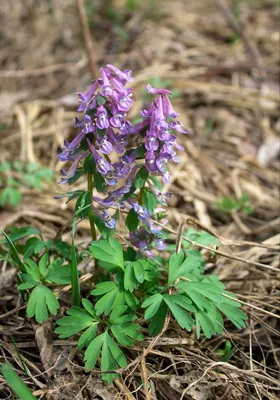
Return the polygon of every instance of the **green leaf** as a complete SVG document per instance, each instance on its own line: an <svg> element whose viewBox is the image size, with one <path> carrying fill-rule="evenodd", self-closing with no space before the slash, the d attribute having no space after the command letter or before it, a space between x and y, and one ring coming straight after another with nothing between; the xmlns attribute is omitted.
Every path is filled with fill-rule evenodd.
<svg viewBox="0 0 280 400"><path fill-rule="evenodd" d="M137 173L134 180L134 184L136 188L141 189L145 184L149 176L149 173L145 167L142 167Z"/></svg>
<svg viewBox="0 0 280 400"><path fill-rule="evenodd" d="M111 311L116 300L118 292L118 288L115 288L115 289L107 293L102 297L99 299L95 305L96 313L97 315L101 315L103 313L106 315L108 315Z"/></svg>
<svg viewBox="0 0 280 400"><path fill-rule="evenodd" d="M107 331L105 333L104 342L102 347L101 362L101 371L108 371L113 370L117 368L117 364L122 368L126 367L127 364L126 359L122 351L114 341L111 337ZM102 373L102 379L110 383L118 376L118 374L106 373Z"/></svg>
<svg viewBox="0 0 280 400"><path fill-rule="evenodd" d="M35 281L40 282L41 275L40 272L39 268L35 262L33 260L29 259L25 262L27 262L26 269L27 273L32 276Z"/></svg>
<svg viewBox="0 0 280 400"><path fill-rule="evenodd" d="M90 327L95 327L96 329L99 322L97 318L86 310L82 309L78 307L73 307L67 311L68 316L63 317L56 322L58 326L55 331L59 336L61 338L67 338ZM80 345L84 344L94 332L94 328L93 330L88 332L83 338L79 344Z"/></svg>
<svg viewBox="0 0 280 400"><path fill-rule="evenodd" d="M194 325L194 320L186 310L193 311L196 309L190 305L184 300L184 296L176 295L164 295L163 297L165 302L169 308L173 315L176 320L181 327L189 331L191 330L193 325Z"/></svg>
<svg viewBox="0 0 280 400"><path fill-rule="evenodd" d="M134 314L123 314L126 310L126 306L115 307L110 316L111 330L113 334L119 343L126 346L134 346L134 340L144 340L143 335L138 331L141 329L140 325L131 322L137 318Z"/></svg>
<svg viewBox="0 0 280 400"><path fill-rule="evenodd" d="M234 325L240 329L246 327L246 323L245 322L248 318L246 314L241 310L238 307L222 303L223 304L219 303L218 305L217 303L217 308L224 314L228 317L228 318Z"/></svg>
<svg viewBox="0 0 280 400"><path fill-rule="evenodd" d="M83 165L85 175L86 174L93 174L96 170L96 164L94 158L92 157L92 153L85 158Z"/></svg>
<svg viewBox="0 0 280 400"><path fill-rule="evenodd" d="M86 311L95 318L96 318L96 315L95 310L92 303L87 299L82 298L84 299L82 299L82 304Z"/></svg>
<svg viewBox="0 0 280 400"><path fill-rule="evenodd" d="M136 310L139 303L139 301L131 292L127 291L126 290L124 294L125 298L125 302L131 310Z"/></svg>
<svg viewBox="0 0 280 400"><path fill-rule="evenodd" d="M106 97L100 96L102 95L97 95L96 100L98 105L101 106L105 104L107 100Z"/></svg>
<svg viewBox="0 0 280 400"><path fill-rule="evenodd" d="M150 175L149 178L149 180L151 180L154 186L161 192L163 188L162 185L157 177L155 176Z"/></svg>
<svg viewBox="0 0 280 400"><path fill-rule="evenodd" d="M179 253L174 253L170 256L168 268L168 285L171 285L178 277L177 272L179 268L183 261L184 257L184 252L182 251Z"/></svg>
<svg viewBox="0 0 280 400"><path fill-rule="evenodd" d="M96 336L98 324L98 322L95 323L85 330L85 331L81 336L78 342L78 349L80 350L87 346L93 341Z"/></svg>
<svg viewBox="0 0 280 400"><path fill-rule="evenodd" d="M79 306L80 304L80 297L81 299L80 290L80 286L78 268L78 264L76 251L75 246L74 239L76 228L76 218L73 219L71 237L72 241L71 246L71 256L72 260L71 267L71 276L72 296L72 305L75 306Z"/></svg>
<svg viewBox="0 0 280 400"><path fill-rule="evenodd" d="M126 262L125 263L124 282L124 288L129 291L132 292L138 287L138 283L135 277L133 263L128 261Z"/></svg>
<svg viewBox="0 0 280 400"><path fill-rule="evenodd" d="M184 257L184 252L180 252L179 254L172 254L169 261L169 267L168 284L170 285L177 279L182 276L185 276L193 271L198 269L201 265L201 259L197 257L190 255L182 262L182 261Z"/></svg>
<svg viewBox="0 0 280 400"><path fill-rule="evenodd" d="M36 282L25 282L23 283L19 285L18 284L18 289L21 290L25 290L30 289L36 286Z"/></svg>
<svg viewBox="0 0 280 400"><path fill-rule="evenodd" d="M196 326L197 338L201 337L200 336L200 326L203 331L207 339L213 337L211 336L217 333L221 333L223 329L223 325L220 325L213 320L213 315L207 313L203 311L199 311L195 313L196 322Z"/></svg>
<svg viewBox="0 0 280 400"><path fill-rule="evenodd" d="M97 192L101 193L104 192L106 186L106 182L103 176L96 170L93 172L94 182L95 187L97 191Z"/></svg>
<svg viewBox="0 0 280 400"><path fill-rule="evenodd" d="M72 266L69 264L65 265L61 265L61 263L55 263L55 260L49 267L47 270L46 277L45 275L45 280L52 283L61 284L70 284L71 282L71 274ZM63 259L58 259L61 260L63 263Z"/></svg>
<svg viewBox="0 0 280 400"><path fill-rule="evenodd" d="M75 174L72 178L68 179L69 186L70 185L71 185L75 183L84 173L84 169L82 168L80 168L76 170Z"/></svg>
<svg viewBox="0 0 280 400"><path fill-rule="evenodd" d="M134 210L133 207L128 213L126 218L126 222L125 223L130 232L132 232L136 231L139 224L139 220L137 214Z"/></svg>
<svg viewBox="0 0 280 400"><path fill-rule="evenodd" d="M183 236L184 236L191 240L195 241L195 242L203 245L210 246L214 245L219 244L219 242L217 238L209 233L205 231L198 231L192 228L191 228L186 231L185 231Z"/></svg>
<svg viewBox="0 0 280 400"><path fill-rule="evenodd" d="M26 270L25 266L19 257L19 255L13 243L10 239L8 235L2 230L0 228L0 232L4 235L7 242L7 245L11 254L11 256L13 260L17 265L22 272L26 272Z"/></svg>
<svg viewBox="0 0 280 400"><path fill-rule="evenodd" d="M52 315L56 315L59 305L58 301L56 297L50 289L42 285L40 285L35 287L35 288L32 292L28 301L27 308L27 315L30 319L35 316L36 322L41 323L48 319L48 310Z"/></svg>
<svg viewBox="0 0 280 400"><path fill-rule="evenodd" d="M75 215L77 215L81 218L87 218L89 213L89 209L91 205L91 196L89 192L85 192L77 199L75 207Z"/></svg>
<svg viewBox="0 0 280 400"><path fill-rule="evenodd" d="M20 192L17 188L7 187L1 192L0 198L0 202L2 206L4 206L8 203L12 206L16 206L21 202L22 196Z"/></svg>
<svg viewBox="0 0 280 400"><path fill-rule="evenodd" d="M176 286L184 291L197 307L198 309L202 311L211 309L211 301L207 300L209 299L216 303L223 302L222 289L211 284L202 282L185 282L180 281Z"/></svg>
<svg viewBox="0 0 280 400"><path fill-rule="evenodd" d="M165 302L161 302L160 306L157 311L152 318L149 324L148 329L149 334L153 335L154 336L158 335L160 333L164 326L165 320L168 310L168 308Z"/></svg>
<svg viewBox="0 0 280 400"><path fill-rule="evenodd" d="M110 236L114 234L114 229L113 229L106 227L105 223L104 222L99 216L95 215L94 214L93 219L95 224L98 230L102 236L102 237L107 239Z"/></svg>
<svg viewBox="0 0 280 400"><path fill-rule="evenodd" d="M143 302L141 307L143 308L147 308L144 315L145 320L149 320L150 319L155 315L159 308L163 299L162 294L161 296L160 292L149 297Z"/></svg>
<svg viewBox="0 0 280 400"><path fill-rule="evenodd" d="M11 168L11 164L9 162L5 161L3 162L1 162L0 165L0 172L4 172L2 173L9 171Z"/></svg>
<svg viewBox="0 0 280 400"><path fill-rule="evenodd" d="M151 213L153 213L156 207L157 203L157 201L152 192L148 190L145 188L144 192L143 203L144 208L145 208Z"/></svg>
<svg viewBox="0 0 280 400"><path fill-rule="evenodd" d="M111 281L108 281L104 282L97 284L93 290L92 289L91 294L97 296L102 295L116 289L117 287L116 283Z"/></svg>
<svg viewBox="0 0 280 400"><path fill-rule="evenodd" d="M46 276L47 272L48 256L48 255L46 252L41 258L39 262L39 268L40 274L44 277Z"/></svg>
<svg viewBox="0 0 280 400"><path fill-rule="evenodd" d="M90 370L94 368L98 359L100 351L105 339L105 332L94 339L89 345L86 351L85 352L84 360L86 361L85 366L85 368Z"/></svg>
<svg viewBox="0 0 280 400"><path fill-rule="evenodd" d="M13 369L11 365L8 363L4 363L1 368L1 371L3 375L7 382L16 394L20 400L31 400L38 399L32 393L29 389L16 373Z"/></svg>
<svg viewBox="0 0 280 400"><path fill-rule="evenodd" d="M139 283L143 283L144 281L145 269L143 265L144 264L139 261L134 261L133 264L134 274L136 279Z"/></svg>
<svg viewBox="0 0 280 400"><path fill-rule="evenodd" d="M101 239L92 243L90 247L91 254L94 258L108 263L124 269L124 264L123 251L120 243L116 240L110 237L109 239Z"/></svg>
<svg viewBox="0 0 280 400"><path fill-rule="evenodd" d="M144 144L143 143L138 146L137 147L135 150L136 159L142 159L144 158L147 151Z"/></svg>
<svg viewBox="0 0 280 400"><path fill-rule="evenodd" d="M13 243L19 240L28 236L34 235L38 235L40 234L39 230L33 227L27 227L15 228L15 227L11 230L11 234L9 236L10 239ZM7 244L7 242L5 239L2 243Z"/></svg>

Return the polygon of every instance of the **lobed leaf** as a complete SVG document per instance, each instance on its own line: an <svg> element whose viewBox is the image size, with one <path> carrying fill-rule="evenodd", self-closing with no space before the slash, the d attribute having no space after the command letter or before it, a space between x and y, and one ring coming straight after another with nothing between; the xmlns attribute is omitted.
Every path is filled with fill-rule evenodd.
<svg viewBox="0 0 280 400"><path fill-rule="evenodd" d="M108 239L101 239L92 243L90 247L90 250L93 257L106 263L107 261L111 265L113 265L124 269L124 264L123 251L121 246L119 242L113 238L109 237Z"/></svg>

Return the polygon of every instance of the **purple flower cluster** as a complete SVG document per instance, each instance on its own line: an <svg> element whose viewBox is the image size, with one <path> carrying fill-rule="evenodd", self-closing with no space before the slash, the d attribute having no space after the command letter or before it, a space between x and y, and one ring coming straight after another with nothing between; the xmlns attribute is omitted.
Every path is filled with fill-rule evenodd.
<svg viewBox="0 0 280 400"><path fill-rule="evenodd" d="M172 132L174 131L184 133L188 133L182 129L182 124L177 120L169 122L170 118L174 119L178 117L178 114L174 110L168 96L172 94L169 90L163 89L156 89L147 84L146 89L148 93L158 96L152 104L149 110L143 110L141 113L142 118L149 121L149 128L146 132L146 139L145 144L146 150L145 163L146 167L149 172L161 175L164 182L167 183L170 181L170 174L167 168L167 163L171 160L176 163L180 160L176 154L175 149L183 150L185 149L176 142L176 137Z"/></svg>
<svg viewBox="0 0 280 400"><path fill-rule="evenodd" d="M87 156L89 152L81 151L80 146L83 140L86 139L88 144L88 149L92 154L97 166L99 173L103 175L108 185L115 185L117 182L117 177L125 177L131 168L121 168L118 163L115 165L110 163L106 157L108 155L114 151L122 155L127 145L126 138L130 135L131 124L125 121L125 116L133 104L132 95L132 89L125 87L126 83L132 80L130 71L121 71L117 68L111 65L107 65L107 67L101 69L101 78L94 81L87 93L78 93L80 104L77 110L84 113L83 118L75 118L74 127L80 129L80 132L71 143L64 141L63 151L59 155L59 161L72 161L73 163L68 173L62 172L63 179L60 183L66 183L69 178L73 177L78 167L80 161ZM126 158L119 162L127 163Z"/></svg>
<svg viewBox="0 0 280 400"><path fill-rule="evenodd" d="M161 234L161 230L153 223L151 214L138 201L134 180L138 169L145 166L150 175L161 176L164 182L169 182L170 176L167 166L168 161L179 162L176 151L185 149L176 142L175 132L186 133L177 119L178 115L174 110L168 96L172 94L169 90L153 88L147 84L146 91L155 97L150 108L141 112L142 122L134 126L125 118L133 103L131 88L127 88L126 84L132 80L130 70L122 71L112 65L108 65L101 69L101 78L94 81L86 93L78 93L80 104L77 110L83 114L83 118L75 118L74 127L79 129L79 133L71 142L65 141L62 151L59 155L59 161L68 161L72 163L68 171L63 168L61 183L67 183L75 174L84 159L91 155L95 163L97 171L104 179L106 184L112 187L119 184L121 179L123 183L118 188L108 191L106 198L94 197L94 213L103 220L106 227L114 229L118 223L109 213L107 209L111 208L134 210L139 220L139 227L136 232L131 233L131 241L140 248L148 252L151 242L155 248L162 250L165 246ZM138 142L145 148L144 163L136 159L137 153L137 148L128 149L128 136L137 136ZM160 204L166 205L171 193L161 193L148 178L147 183L150 191ZM111 161L114 156L115 162Z"/></svg>

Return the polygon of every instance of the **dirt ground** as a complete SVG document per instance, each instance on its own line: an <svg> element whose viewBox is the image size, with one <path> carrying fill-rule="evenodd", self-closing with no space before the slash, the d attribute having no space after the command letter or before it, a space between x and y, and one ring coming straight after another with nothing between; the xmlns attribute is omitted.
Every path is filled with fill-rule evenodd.
<svg viewBox="0 0 280 400"><path fill-rule="evenodd" d="M15 270L0 261L0 311L6 318L0 318L0 363L9 360L39 399L64 399L193 399L200 400L223 399L264 399L275 400L279 398L279 312L280 308L279 281L279 161L280 146L279 135L279 3L275 0L173 0L140 1L134 10L129 9L125 1L85 1L86 27L76 5L84 2L71 0L17 0L0 3L0 120L0 162L20 159L27 162L38 162L55 170L58 179L62 164L57 161L57 153L65 138L74 137L72 123L77 105L76 92L86 89L98 67L111 63L125 69L131 69L135 78L133 82L135 105L131 116L136 118L145 101L144 90L147 81L159 86L165 85L176 93L174 101L181 120L191 134L180 139L187 150L180 156L180 164L172 166L172 181L166 188L174 193L169 205L169 226L176 234L180 222L186 220L186 228L204 229L215 235L221 243L215 255L207 265L210 272L218 274L229 290L237 293L249 318L246 330L238 330L228 323L222 335L208 340L195 338L195 334L182 331L171 321L168 330L135 370L128 370L111 386L102 383L96 373L84 374L81 354L76 352L73 341L62 341L53 336L54 355L64 355L60 364L45 374L31 322L25 319L16 285ZM73 207L55 199L55 195L64 191L54 182L44 186L40 192L33 189L21 188L23 200L17 207L0 208L0 228L8 232L11 225L22 226L33 225L42 231L45 238L52 238L73 217ZM85 222L79 225L78 237L85 243L91 242L89 228ZM13 395L0 375L0 399L11 399ZM229 360L222 359L216 350L224 348L228 341L234 351ZM19 358L12 343L13 338L30 372L28 377L24 376ZM144 347L136 346L127 353L130 361L143 353ZM227 198L240 206L229 207ZM64 239L70 240L70 233L65 232ZM90 38L87 37L86 25L90 28ZM143 346L150 345L148 336Z"/></svg>

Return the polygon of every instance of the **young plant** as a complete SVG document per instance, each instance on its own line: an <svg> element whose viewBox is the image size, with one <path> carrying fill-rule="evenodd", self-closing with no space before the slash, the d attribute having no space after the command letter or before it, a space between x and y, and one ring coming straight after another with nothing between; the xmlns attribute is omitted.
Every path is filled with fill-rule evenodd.
<svg viewBox="0 0 280 400"><path fill-rule="evenodd" d="M254 209L251 202L249 195L246 193L242 193L242 196L238 199L236 199L232 197L222 197L221 201L215 204L217 208L218 208L225 212L238 211L244 212L245 214L249 215L253 213Z"/></svg>
<svg viewBox="0 0 280 400"><path fill-rule="evenodd" d="M134 126L126 117L133 103L132 90L125 85L132 80L131 71L122 71L111 65L101 69L101 77L93 82L87 93L78 93L80 101L78 110L83 116L75 119L74 126L79 128L79 134L70 142L66 141L58 160L69 162L69 169L63 169L61 183L71 185L83 177L87 182L87 190L74 190L55 197L77 202L72 232L71 266L58 262L55 255L45 247L40 254L33 254L33 262L26 255L22 262L12 242L6 238L12 259L20 266L22 282L18 289L29 290L28 315L42 321L47 315L47 306L51 314L55 314L59 305L49 293L52 283L67 284L71 273L72 291L72 308L66 312L66 316L58 320L56 332L64 339L81 332L78 344L78 349L85 349L84 357L86 369L93 369L98 362L102 371L103 379L110 382L118 376L115 371L127 365L124 348L144 339L139 322L143 319L151 335L157 335L162 329L169 312L182 329L190 331L195 327L198 339L202 331L207 338L223 331L223 315L239 328L245 327L246 316L240 309L240 304L233 294L227 292L217 276L204 274L204 260L200 251L191 248L185 239L182 243L182 251L176 252L173 247L167 247L166 240L168 236L165 231L167 202L172 193L163 191L162 184L170 182L171 176L167 166L171 162L179 163L176 151L185 149L177 143L177 133L186 134L169 99L172 94L169 89L159 89L147 84L146 91L153 97L150 107L141 111L141 121ZM86 252L91 256L96 269L94 287L88 298L81 298L78 275L79 252L74 245L75 224L81 219L89 219L92 242ZM217 244L210 234L192 231L185 234L202 243ZM33 301L35 291L40 291L41 300L39 311Z"/></svg>
<svg viewBox="0 0 280 400"><path fill-rule="evenodd" d="M20 203L22 199L22 195L20 189L24 187L28 188L32 188L37 190L41 190L44 182L49 182L54 181L55 175L51 169L42 167L38 164L32 163L25 165L18 161L13 163L5 162L0 163L0 188L3 188L0 192L0 205L5 206L8 204L15 207Z"/></svg>

